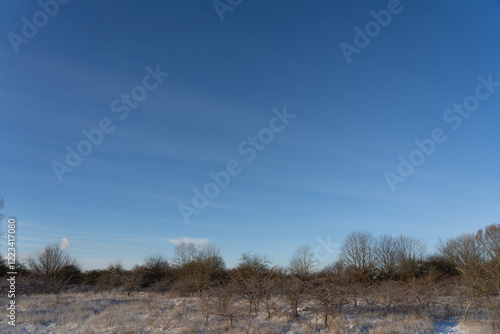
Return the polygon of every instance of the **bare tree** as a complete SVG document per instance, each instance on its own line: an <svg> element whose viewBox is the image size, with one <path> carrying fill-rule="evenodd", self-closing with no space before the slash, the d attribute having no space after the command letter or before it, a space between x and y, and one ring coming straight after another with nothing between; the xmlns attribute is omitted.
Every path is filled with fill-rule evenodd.
<svg viewBox="0 0 500 334"><path fill-rule="evenodd" d="M478 301L483 299L487 300L499 320L500 318L500 307L496 298L491 297L498 295L500 286L500 262L496 260L496 251L494 250L496 232L494 227L488 227L484 230L479 230L477 234L463 234L446 242L441 242L439 246L439 250L443 256L451 259L455 264L461 274L462 282L467 289L469 297L469 301L465 311L464 318L467 319L468 313L472 305Z"/></svg>
<svg viewBox="0 0 500 334"><path fill-rule="evenodd" d="M198 250L195 244L191 243L182 242L175 246L174 252L174 256L172 260L173 264L178 268L181 268L186 265L193 262L198 254Z"/></svg>
<svg viewBox="0 0 500 334"><path fill-rule="evenodd" d="M293 254L289 262L289 270L292 275L304 280L308 279L316 269L319 261L315 257L314 252L310 246L306 245L302 245L297 248Z"/></svg>
<svg viewBox="0 0 500 334"><path fill-rule="evenodd" d="M398 244L396 239L392 236L383 234L376 239L375 253L376 251L377 266L379 270L379 273L382 278L388 278L390 279L395 278L398 264Z"/></svg>
<svg viewBox="0 0 500 334"><path fill-rule="evenodd" d="M223 259L221 250L210 244L200 248L195 245L196 244L183 242L176 246L174 251L175 255L173 262L178 269L185 274L192 274L194 268L201 269L209 276L219 273L226 267Z"/></svg>
<svg viewBox="0 0 500 334"><path fill-rule="evenodd" d="M500 224L492 224L478 231L476 235L476 241L481 247L483 251L484 262L480 266L481 271L479 275L476 275L476 284L480 285L484 293L484 297L487 301L496 318L496 322L493 322L493 325L499 327L496 329L500 330L500 300L498 297L500 294Z"/></svg>
<svg viewBox="0 0 500 334"><path fill-rule="evenodd" d="M198 267L203 267L207 273L210 279L214 279L218 278L222 275L225 270L225 263L223 259L222 251L218 248L211 244L206 245L199 249L196 258L196 262L199 264Z"/></svg>
<svg viewBox="0 0 500 334"><path fill-rule="evenodd" d="M408 278L415 277L419 276L421 270L421 266L423 261L426 254L426 247L424 243L420 240L414 237L410 236L406 236L400 235L397 239L397 266L399 277L404 278Z"/></svg>
<svg viewBox="0 0 500 334"><path fill-rule="evenodd" d="M468 234L463 234L455 238L449 240L445 242L441 241L438 246L438 250L443 257L452 261L460 272L472 272L476 271L480 264L484 262L484 254L480 244L478 243L474 234L470 233Z"/></svg>
<svg viewBox="0 0 500 334"><path fill-rule="evenodd" d="M372 233L362 231L360 232L353 232L347 235L343 241L340 248L340 257L349 269L354 270L356 274L360 274L362 278L370 278L374 273L376 261L375 243L375 239Z"/></svg>
<svg viewBox="0 0 500 334"><path fill-rule="evenodd" d="M262 275L266 273L269 268L270 261L267 257L257 254L255 254L248 252L242 254L240 261L237 268L243 276L248 277L258 275Z"/></svg>
<svg viewBox="0 0 500 334"><path fill-rule="evenodd" d="M70 266L79 267L78 262L65 251L59 247L57 243L48 246L37 252L34 257L29 258L28 263L29 269L36 274L37 274L49 277L61 277L65 272L65 268Z"/></svg>
<svg viewBox="0 0 500 334"><path fill-rule="evenodd" d="M30 257L28 261L28 266L32 273L32 277L30 277L30 284L38 285L38 292L42 292L55 293L57 303L59 300L59 295L75 278L81 272L79 263L73 258L56 243L54 243L37 252L34 257Z"/></svg>
<svg viewBox="0 0 500 334"><path fill-rule="evenodd" d="M493 225L486 226L484 230L481 229L477 232L476 237L478 241L484 250L487 261L497 262L500 261L500 224L491 224Z"/></svg>
<svg viewBox="0 0 500 334"><path fill-rule="evenodd" d="M222 258L221 251L211 245L207 245L201 248L192 243L180 242L175 248L173 262L177 271L179 278L177 285L182 295L184 295L195 292L199 294L211 280L215 274L220 272L224 267L224 262Z"/></svg>

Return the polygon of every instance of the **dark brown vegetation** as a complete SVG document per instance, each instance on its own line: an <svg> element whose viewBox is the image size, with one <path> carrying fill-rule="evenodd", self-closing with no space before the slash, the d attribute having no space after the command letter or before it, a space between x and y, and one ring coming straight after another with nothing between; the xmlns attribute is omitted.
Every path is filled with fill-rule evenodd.
<svg viewBox="0 0 500 334"><path fill-rule="evenodd" d="M180 297L197 297L206 322L213 318L226 319L228 331L235 319L248 319L262 313L268 321L284 310L276 305L288 305L288 314L292 319L299 318L305 310L316 313L323 327L329 327L333 319L346 314L364 315L375 314L386 316L393 314L431 319L450 317L459 310L465 319L481 310L483 319L489 321L492 332L499 331L500 309L500 224L493 224L472 234L465 234L439 243L436 253L428 255L424 243L413 237L384 235L377 237L367 232L353 232L343 240L339 260L319 271L311 247L301 246L293 253L288 268L273 267L267 258L258 254L244 253L235 269L227 269L220 250L211 245L200 247L187 243L179 244L171 261L159 254L149 256L142 264L128 271L119 263L110 264L106 269L82 272L77 262L56 245L47 246L28 261L26 268L19 270L18 294L50 293L57 295L64 291L82 291L108 293L119 290L130 296L143 291L159 295L169 294Z"/></svg>

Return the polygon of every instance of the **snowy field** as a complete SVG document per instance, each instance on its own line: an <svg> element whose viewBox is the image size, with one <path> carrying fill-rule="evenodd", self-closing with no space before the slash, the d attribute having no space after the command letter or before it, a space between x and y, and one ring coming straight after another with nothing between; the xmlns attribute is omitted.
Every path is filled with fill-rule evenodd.
<svg viewBox="0 0 500 334"><path fill-rule="evenodd" d="M286 304L276 302L271 320L267 320L264 310L248 315L246 304L237 301L232 306L235 311L231 325L229 317L211 313L207 323L202 306L197 298L173 298L156 294L141 293L128 296L122 293L89 293L66 293L59 296L45 295L21 296L18 300L16 327L8 326L5 317L1 317L0 328L1 333L182 333L343 333L368 333L372 334L393 333L469 333L473 334L492 333L491 329L478 323L464 323L458 314L452 317L440 319L431 319L425 316L398 314L383 314L376 311L360 315L350 309L330 319L326 329L321 315L313 311L306 302L301 306L298 318L292 318Z"/></svg>

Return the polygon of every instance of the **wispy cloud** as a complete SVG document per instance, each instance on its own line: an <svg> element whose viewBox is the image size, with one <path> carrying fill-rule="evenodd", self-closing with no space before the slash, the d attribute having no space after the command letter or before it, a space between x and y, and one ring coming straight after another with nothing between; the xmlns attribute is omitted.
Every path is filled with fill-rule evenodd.
<svg viewBox="0 0 500 334"><path fill-rule="evenodd" d="M209 239L200 239L194 238L184 237L180 239L165 239L169 242L178 245L181 243L193 243L195 246L200 247L207 245L211 243Z"/></svg>

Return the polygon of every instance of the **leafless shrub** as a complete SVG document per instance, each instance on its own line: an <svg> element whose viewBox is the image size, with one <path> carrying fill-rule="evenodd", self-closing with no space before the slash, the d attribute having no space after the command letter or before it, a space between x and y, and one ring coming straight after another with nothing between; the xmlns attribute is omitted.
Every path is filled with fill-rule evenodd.
<svg viewBox="0 0 500 334"><path fill-rule="evenodd" d="M473 304L481 300L485 300L494 316L494 322L500 319L500 302L498 297L500 292L500 224L494 224L486 227L484 230L480 230L475 234L464 234L445 242L441 242L439 250L442 256L453 262L461 274L462 283L467 289L469 296L469 301L465 310L464 317L465 321Z"/></svg>
<svg viewBox="0 0 500 334"><path fill-rule="evenodd" d="M146 288L156 285L158 287L163 285L156 283L160 282L164 282L173 279L173 272L167 259L163 255L159 254L152 254L146 258L142 267L143 270L142 275L142 281L141 285Z"/></svg>
<svg viewBox="0 0 500 334"><path fill-rule="evenodd" d="M312 298L318 303L321 314L323 318L323 324L327 329L329 326L329 317L334 318L342 312L342 306L348 303L346 290L342 280L331 277L320 277L310 282L309 292Z"/></svg>
<svg viewBox="0 0 500 334"><path fill-rule="evenodd" d="M173 262L176 267L178 275L178 281L175 287L179 288L182 295L186 295L190 293L200 294L211 282L222 279L226 273L225 268L225 264L220 250L212 245L207 245L200 248L191 243L181 243L175 247L175 256Z"/></svg>
<svg viewBox="0 0 500 334"><path fill-rule="evenodd" d="M133 269L129 271L124 273L123 278L123 284L124 288L127 293L129 297L133 291L139 289L142 282L144 270L144 268L136 265Z"/></svg>
<svg viewBox="0 0 500 334"><path fill-rule="evenodd" d="M226 327L226 331L232 328L234 319L240 316L241 311L240 308L240 302L238 296L239 287L237 275L230 275L229 280L223 284L212 284L209 288L209 307L212 313L217 316L228 319L228 322Z"/></svg>
<svg viewBox="0 0 500 334"><path fill-rule="evenodd" d="M439 253L425 259L425 244L414 237L383 235L377 238L366 232L349 233L342 244L340 260L318 272L316 259L309 246L301 246L292 255L288 268L271 267L268 258L257 254L243 253L237 268L227 270L220 250L211 245L200 247L193 244L180 243L171 262L159 254L150 255L141 266L136 266L131 270L125 270L119 262L110 265L104 270L93 270L80 275L78 267L70 265L50 266L50 262L57 262L65 258L51 255L52 249L30 264L34 274L18 276L18 292L29 297L41 292L56 293L56 304L52 306L62 312L60 307L66 302L63 292L72 284L81 284L74 277L80 277L85 285L98 287L97 291L123 291L129 296L91 294L103 300L120 299L109 303L110 312L96 320L104 325L97 331L119 332L136 331L138 327L125 328L118 313L130 309L125 303L144 310L142 326L164 330L195 332L203 331L233 333L271 333L276 331L353 333L367 331L384 334L382 323L387 326L387 332L425 332L436 318L464 314L471 319L489 319L489 328L494 332L499 320L500 256L500 225L490 225L474 234L462 235L440 244ZM384 319L405 320L403 325L393 326ZM73 280L48 280L52 277L65 277ZM191 328L182 327L181 322L190 322ZM170 304L174 295L183 296ZM192 320L184 314L195 314Z"/></svg>
<svg viewBox="0 0 500 334"><path fill-rule="evenodd" d="M249 314L252 312L257 313L261 301L265 294L264 283L264 279L269 270L269 261L266 257L248 252L243 254L237 268L237 272L239 292L240 295L247 300Z"/></svg>
<svg viewBox="0 0 500 334"><path fill-rule="evenodd" d="M276 302L276 298L278 294L281 290L281 284L284 280L283 281L284 274L284 270L279 267L273 267L266 273L262 280L263 298L263 302L265 307L267 320L270 321L273 314L276 313L277 304Z"/></svg>
<svg viewBox="0 0 500 334"><path fill-rule="evenodd" d="M108 265L108 267L103 271L99 277L98 284L101 289L106 289L110 293L115 289L119 288L123 285L124 281L125 270L121 262L117 261L117 262Z"/></svg>
<svg viewBox="0 0 500 334"><path fill-rule="evenodd" d="M191 293L195 293L204 311L205 319L208 323L210 312L209 304L210 300L209 290L213 284L218 284L226 278L225 264L220 250L212 245L206 245L200 248L191 243L181 243L175 247L175 256L173 262L176 266L178 273L178 280L175 286L181 290L182 296Z"/></svg>
<svg viewBox="0 0 500 334"><path fill-rule="evenodd" d="M289 305L291 310L291 314L294 318L298 316L298 310L299 304L303 301L306 296L306 286L305 282L298 278L294 276L290 277L283 277L281 284L281 292L284 297Z"/></svg>

